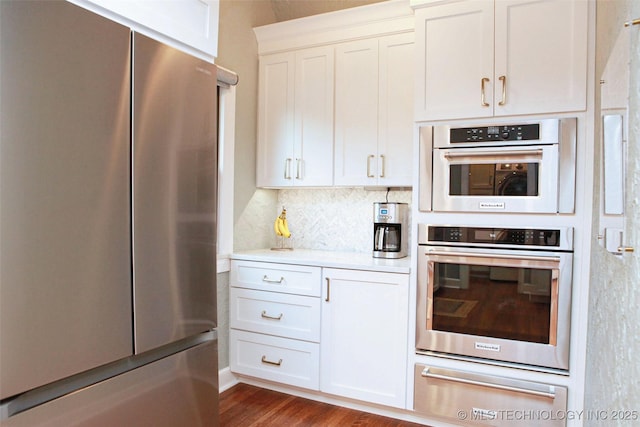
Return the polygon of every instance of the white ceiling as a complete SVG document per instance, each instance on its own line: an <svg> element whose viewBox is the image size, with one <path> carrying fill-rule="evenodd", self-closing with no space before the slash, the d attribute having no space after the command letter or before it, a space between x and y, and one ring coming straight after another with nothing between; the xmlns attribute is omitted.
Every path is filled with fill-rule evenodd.
<svg viewBox="0 0 640 427"><path fill-rule="evenodd" d="M339 10L378 2L386 0L270 0L273 11L278 22Z"/></svg>

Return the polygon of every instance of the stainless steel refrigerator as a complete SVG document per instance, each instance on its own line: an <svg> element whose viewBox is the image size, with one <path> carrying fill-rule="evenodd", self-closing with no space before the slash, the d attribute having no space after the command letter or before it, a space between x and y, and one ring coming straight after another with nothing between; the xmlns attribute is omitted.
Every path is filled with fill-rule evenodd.
<svg viewBox="0 0 640 427"><path fill-rule="evenodd" d="M65 1L0 1L0 423L4 426L100 426L129 425L170 426L218 426L218 400L216 310L216 225L217 81L216 67Z"/></svg>

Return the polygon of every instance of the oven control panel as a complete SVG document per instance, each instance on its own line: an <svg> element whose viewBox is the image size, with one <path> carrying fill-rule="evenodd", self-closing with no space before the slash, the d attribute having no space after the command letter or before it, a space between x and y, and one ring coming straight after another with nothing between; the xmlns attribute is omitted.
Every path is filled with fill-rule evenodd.
<svg viewBox="0 0 640 427"><path fill-rule="evenodd" d="M557 229L508 228L469 227L449 226L428 226L428 241L431 243L447 243L480 244L522 246L547 247L553 247L558 248L560 245L560 236L561 230Z"/></svg>
<svg viewBox="0 0 640 427"><path fill-rule="evenodd" d="M476 127L454 128L450 128L450 142L455 143L484 141L523 141L536 140L540 139L540 124L522 124L520 125L512 125L490 126Z"/></svg>

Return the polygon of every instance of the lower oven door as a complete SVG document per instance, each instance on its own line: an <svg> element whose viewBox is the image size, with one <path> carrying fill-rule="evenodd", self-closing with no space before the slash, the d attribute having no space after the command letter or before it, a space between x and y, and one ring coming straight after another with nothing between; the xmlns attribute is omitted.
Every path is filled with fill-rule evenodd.
<svg viewBox="0 0 640 427"><path fill-rule="evenodd" d="M451 422L466 425L514 426L528 425L565 426L566 416L567 392L566 387L485 375L421 365L415 365L414 401L415 411Z"/></svg>
<svg viewBox="0 0 640 427"><path fill-rule="evenodd" d="M569 348L572 253L523 251L517 250L465 249L429 246L419 246L416 347L418 351L422 350L544 367L568 370Z"/></svg>

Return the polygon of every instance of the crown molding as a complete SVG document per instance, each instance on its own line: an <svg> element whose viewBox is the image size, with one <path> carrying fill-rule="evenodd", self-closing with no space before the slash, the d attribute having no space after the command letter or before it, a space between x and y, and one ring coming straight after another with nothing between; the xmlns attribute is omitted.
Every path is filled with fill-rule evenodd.
<svg viewBox="0 0 640 427"><path fill-rule="evenodd" d="M258 42L258 54L264 54L273 53L301 48L305 48L353 40L375 36L387 35L413 31L415 27L413 10L410 6L409 0L391 0L382 2L276 23L253 28Z"/></svg>

